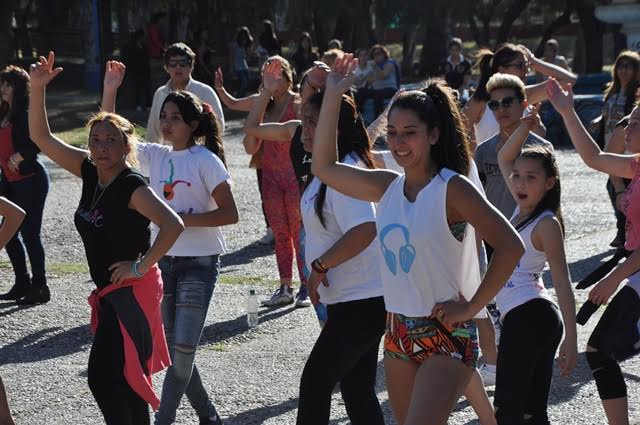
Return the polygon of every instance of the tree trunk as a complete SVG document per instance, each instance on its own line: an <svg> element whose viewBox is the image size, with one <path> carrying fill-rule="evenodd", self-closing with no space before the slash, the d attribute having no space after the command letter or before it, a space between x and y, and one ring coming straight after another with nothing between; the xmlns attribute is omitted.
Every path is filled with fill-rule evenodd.
<svg viewBox="0 0 640 425"><path fill-rule="evenodd" d="M512 28L514 22L521 14L526 8L530 1L531 0L513 0L513 1L507 10L505 14L499 29L498 32L495 45L498 46L503 43L507 40Z"/></svg>
<svg viewBox="0 0 640 425"><path fill-rule="evenodd" d="M328 43L326 23L326 20L319 8L316 8L313 12L313 21L314 25L316 42L318 47L318 51L321 56L323 52L326 51Z"/></svg>
<svg viewBox="0 0 640 425"><path fill-rule="evenodd" d="M585 73L598 73L602 71L603 61L603 40L602 35L606 25L595 17L595 5L589 0L576 0L576 10L579 17L583 33L585 45Z"/></svg>
<svg viewBox="0 0 640 425"><path fill-rule="evenodd" d="M448 14L448 6L443 2L440 4L432 5L431 12L427 15L425 25L425 30L423 42L423 48L421 53L420 70L420 75L434 75L437 71L439 63L446 56L446 52L447 39L445 27L442 22Z"/></svg>
<svg viewBox="0 0 640 425"><path fill-rule="evenodd" d="M130 32L128 16L129 18L130 0L118 0L117 7L118 30L119 32L118 43L120 50L120 54L122 55L123 50L126 45L128 41Z"/></svg>
<svg viewBox="0 0 640 425"><path fill-rule="evenodd" d="M5 0L0 3L0 68L8 64L13 60L15 51L13 32L11 27L13 11L18 7L16 0Z"/></svg>
<svg viewBox="0 0 640 425"><path fill-rule="evenodd" d="M547 27L534 53L535 53L536 57L542 57L544 50L545 43L561 28L569 24L570 24L570 20L571 14L574 8L573 0L567 0L566 7L563 14L554 19Z"/></svg>
<svg viewBox="0 0 640 425"><path fill-rule="evenodd" d="M403 55L401 67L403 76L412 76L413 72L413 59L415 54L416 44L416 40L417 30L415 25L411 25L403 35Z"/></svg>

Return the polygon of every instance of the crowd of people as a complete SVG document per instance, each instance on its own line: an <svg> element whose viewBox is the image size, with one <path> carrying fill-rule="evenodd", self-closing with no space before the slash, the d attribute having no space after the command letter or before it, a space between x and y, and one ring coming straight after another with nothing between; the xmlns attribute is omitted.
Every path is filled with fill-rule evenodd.
<svg viewBox="0 0 640 425"><path fill-rule="evenodd" d="M247 112L243 144L255 168L265 221L273 236L280 284L264 305L314 306L322 329L307 360L300 382L297 424L328 424L333 389L338 384L352 424L384 424L384 417L375 390L379 345L383 339L386 384L393 413L399 425L445 424L458 397L466 396L483 425L548 424L547 406L556 354L562 377L571 374L578 357L576 308L565 251L560 176L552 143L546 141L538 104L546 100L562 116L571 140L586 166L608 174L619 231L613 243L633 253L588 292L593 305L609 304L590 337L585 353L609 424L628 424L626 384L619 363L640 352L640 164L640 109L636 104L640 57L636 52L623 51L615 61L602 115L591 124L601 127L604 151L576 115L571 87L576 80L552 39L541 59L524 47L510 44L477 53L478 86L463 103L472 68L459 39L450 40L448 57L439 66L442 79L428 79L420 90L400 90L400 70L383 44L347 53L337 39L321 57L313 51L311 37L304 33L290 63L284 56L270 21L258 41L266 53L259 91L249 94L247 57L255 42L246 26L239 29L231 47L229 70L239 81L237 92L227 91L222 70L216 69L212 87L194 78L199 55L182 42L162 50L162 66L169 78L153 95L144 143L135 137L133 124L116 111L116 96L130 64L107 61L101 107L89 121L87 149L73 147L53 134L48 122L44 92L63 68L56 67L53 51L26 70L12 65L0 70L0 166L2 173L0 245L6 246L15 274L15 285L0 298L28 305L50 301L41 235L42 216L49 185L48 173L37 155L41 152L82 181L82 195L73 219L83 242L91 277L96 287L89 297L93 338L88 368L88 385L107 424L145 424L151 421L149 406L155 411L155 424L171 424L184 394L203 425L223 423L202 381L195 357L226 247L223 228L240 220L224 152L224 108ZM151 375L168 367L159 398L150 383ZM549 266L555 297L545 287L541 272ZM8 412L0 380L0 420ZM525 85L528 72L539 74L539 83ZM383 136L385 149L374 149L372 142ZM362 118L369 102L375 120ZM484 389L495 384L493 405ZM141 34L134 34L131 44L140 46ZM294 261L300 286L294 290Z"/></svg>

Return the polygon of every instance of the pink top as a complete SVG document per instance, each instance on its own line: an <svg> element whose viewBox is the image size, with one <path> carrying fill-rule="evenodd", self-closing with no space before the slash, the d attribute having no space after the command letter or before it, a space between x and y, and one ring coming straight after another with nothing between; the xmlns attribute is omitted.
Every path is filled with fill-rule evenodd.
<svg viewBox="0 0 640 425"><path fill-rule="evenodd" d="M634 176L624 193L623 198L623 207L626 218L626 239L625 248L630 251L640 248L640 156L636 156L631 166L634 172Z"/></svg>
<svg viewBox="0 0 640 425"><path fill-rule="evenodd" d="M289 171L293 174L293 168L289 154L290 146L290 141L285 142L277 141L262 140L263 146L263 150L262 169L265 171ZM295 119L297 118L294 104L296 96L292 95L278 122L284 122Z"/></svg>

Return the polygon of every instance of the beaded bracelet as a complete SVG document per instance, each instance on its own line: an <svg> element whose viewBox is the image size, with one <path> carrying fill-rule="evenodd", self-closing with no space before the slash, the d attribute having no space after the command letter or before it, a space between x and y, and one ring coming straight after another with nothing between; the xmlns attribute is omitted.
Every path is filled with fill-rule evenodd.
<svg viewBox="0 0 640 425"><path fill-rule="evenodd" d="M144 275L144 274L139 272L138 269L138 265L139 265L141 261L139 260L133 262L132 269L133 274L138 278L142 278Z"/></svg>

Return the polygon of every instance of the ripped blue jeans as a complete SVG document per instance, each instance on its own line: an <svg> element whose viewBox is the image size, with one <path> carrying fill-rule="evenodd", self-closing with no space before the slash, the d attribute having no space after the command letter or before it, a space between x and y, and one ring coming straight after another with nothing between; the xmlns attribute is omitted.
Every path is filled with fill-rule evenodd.
<svg viewBox="0 0 640 425"><path fill-rule="evenodd" d="M162 303L163 322L172 363L166 374L162 389L161 402L154 421L156 425L170 424L174 422L177 409L184 394L200 418L211 417L217 414L202 383L195 361L195 353L201 337L208 309L219 273L219 255L192 257L177 257L165 256L158 263L161 270L164 288L164 297Z"/></svg>

